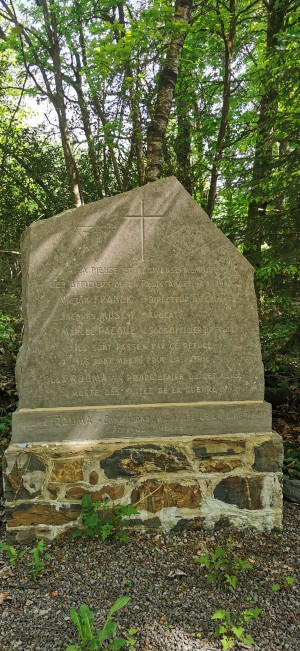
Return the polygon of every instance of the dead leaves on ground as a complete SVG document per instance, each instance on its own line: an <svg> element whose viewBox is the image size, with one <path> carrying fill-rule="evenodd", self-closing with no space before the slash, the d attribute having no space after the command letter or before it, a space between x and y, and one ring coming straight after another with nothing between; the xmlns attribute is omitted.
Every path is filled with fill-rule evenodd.
<svg viewBox="0 0 300 651"><path fill-rule="evenodd" d="M13 597L7 593L2 593L1 591L0 596L0 605L1 605L7 601L12 601L13 599Z"/></svg>

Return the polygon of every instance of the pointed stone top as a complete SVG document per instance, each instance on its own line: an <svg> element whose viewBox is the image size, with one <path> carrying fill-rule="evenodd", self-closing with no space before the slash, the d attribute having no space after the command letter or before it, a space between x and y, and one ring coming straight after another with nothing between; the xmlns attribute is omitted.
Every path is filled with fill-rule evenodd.
<svg viewBox="0 0 300 651"><path fill-rule="evenodd" d="M21 409L56 410L112 408L120 411L99 415L99 436L109 428L112 436L130 436L130 430L137 436L137 429L153 434L198 433L201 423L189 412L189 427L185 430L183 421L168 422L175 410L193 404L205 414L202 426L207 432L242 431L266 426L266 419L249 419L249 410L258 403L262 406L264 386L252 268L173 176L143 187L72 210L31 226L23 235L23 307L25 319L24 343L18 359L17 376ZM155 425L146 427L147 413L139 416L138 407L156 410ZM79 420L71 436L84 435ZM131 405L135 416L126 417L126 411ZM168 408L163 421L159 420L164 405ZM231 411L226 422L227 404ZM241 411L243 404L246 410L242 418Z"/></svg>

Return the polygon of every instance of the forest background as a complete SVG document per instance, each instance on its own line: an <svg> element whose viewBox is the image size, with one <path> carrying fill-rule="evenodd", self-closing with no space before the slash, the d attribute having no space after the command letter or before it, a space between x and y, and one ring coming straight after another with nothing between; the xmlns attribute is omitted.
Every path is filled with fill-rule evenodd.
<svg viewBox="0 0 300 651"><path fill-rule="evenodd" d="M47 218L75 206L126 191L162 176L174 175L254 267L267 391L266 398L295 418L299 408L299 386L297 382L297 362L299 355L299 233L300 213L299 74L300 8L298 0L207 0L193 3L189 0L135 0L128 2L97 0L0 0L0 286L2 297L0 308L0 351L2 356L0 385L0 429L5 435L17 400L13 375L15 357L20 340L20 234L34 220Z"/></svg>

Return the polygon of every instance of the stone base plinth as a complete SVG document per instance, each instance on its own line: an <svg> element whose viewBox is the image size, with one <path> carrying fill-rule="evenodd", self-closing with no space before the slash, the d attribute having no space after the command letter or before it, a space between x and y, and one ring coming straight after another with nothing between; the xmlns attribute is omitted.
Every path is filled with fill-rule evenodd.
<svg viewBox="0 0 300 651"><path fill-rule="evenodd" d="M211 528L229 525L236 529L251 527L261 531L280 529L282 525L281 469L283 458L282 439L277 433L265 433L185 436L126 440L76 441L53 443L11 444L5 454L4 485L6 504L7 538L8 542L25 541L37 538L53 539L57 535L80 525L81 496L88 491L96 500L107 497L115 504L135 504L140 514L133 517L132 524L147 527L179 530L185 526Z"/></svg>

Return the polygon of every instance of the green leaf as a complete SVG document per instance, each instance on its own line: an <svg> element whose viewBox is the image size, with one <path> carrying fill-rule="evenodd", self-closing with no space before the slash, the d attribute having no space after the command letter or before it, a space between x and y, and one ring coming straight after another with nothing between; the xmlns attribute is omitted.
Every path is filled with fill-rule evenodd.
<svg viewBox="0 0 300 651"><path fill-rule="evenodd" d="M236 588L237 582L237 578L235 575L231 575L225 574L226 582L228 585L230 589L235 590Z"/></svg>
<svg viewBox="0 0 300 651"><path fill-rule="evenodd" d="M202 556L196 558L195 561L196 563L200 563L205 566L206 569L209 569L210 565L210 559L208 553L207 553Z"/></svg>
<svg viewBox="0 0 300 651"><path fill-rule="evenodd" d="M222 624L218 626L218 634L220 635L226 633L228 630L228 625Z"/></svg>
<svg viewBox="0 0 300 651"><path fill-rule="evenodd" d="M121 505L118 509L118 510L122 516L127 516L134 515L138 514L138 511L134 506L130 505Z"/></svg>
<svg viewBox="0 0 300 651"><path fill-rule="evenodd" d="M102 634L103 633L105 637L102 639L106 639L113 636L116 631L117 627L117 623L111 620L109 621L107 621L102 630Z"/></svg>
<svg viewBox="0 0 300 651"><path fill-rule="evenodd" d="M211 617L211 620L220 619L225 619L229 618L230 615L228 611L220 609L221 610L217 610Z"/></svg>
<svg viewBox="0 0 300 651"><path fill-rule="evenodd" d="M70 611L70 617L71 621L77 629L79 637L83 640L83 633L82 628L81 621L79 618L77 611L73 608L71 608Z"/></svg>
<svg viewBox="0 0 300 651"><path fill-rule="evenodd" d="M207 579L206 579L209 584L213 583L216 579L216 572L214 571L212 572L207 575Z"/></svg>
<svg viewBox="0 0 300 651"><path fill-rule="evenodd" d="M212 555L212 560L213 562L217 560L218 559L223 558L225 556L225 552L220 546L216 546L215 552L213 556Z"/></svg>
<svg viewBox="0 0 300 651"><path fill-rule="evenodd" d="M249 635L249 634L245 636L243 640L243 643L251 645L254 644L254 640L251 635Z"/></svg>
<svg viewBox="0 0 300 651"><path fill-rule="evenodd" d="M296 581L297 580L293 577L290 576L286 577L285 582L286 585L294 585Z"/></svg>
<svg viewBox="0 0 300 651"><path fill-rule="evenodd" d="M130 599L130 597L125 595L125 596L122 597L116 600L109 611L107 618L107 620L109 620L115 612L116 612L122 608L127 604Z"/></svg>
<svg viewBox="0 0 300 651"><path fill-rule="evenodd" d="M101 535L102 540L104 541L110 536L113 531L113 527L111 523L107 523L104 525L100 525Z"/></svg>
<svg viewBox="0 0 300 651"><path fill-rule="evenodd" d="M223 636L221 640L221 644L223 649L223 651L227 651L232 645L234 641L233 638L227 637L228 636Z"/></svg>
<svg viewBox="0 0 300 651"><path fill-rule="evenodd" d="M272 586L272 591L275 592L280 590L281 588L280 584L276 583L273 583Z"/></svg>
<svg viewBox="0 0 300 651"><path fill-rule="evenodd" d="M254 618L257 618L261 612L263 610L259 608L254 608L252 609L248 609L244 610L242 614L245 621L249 621Z"/></svg>
<svg viewBox="0 0 300 651"><path fill-rule="evenodd" d="M127 644L127 640L124 638L115 638L109 645L109 649L110 649L113 651L117 651L122 648Z"/></svg>
<svg viewBox="0 0 300 651"><path fill-rule="evenodd" d="M81 620L83 633L85 637L85 641L89 641L93 639L94 635L93 630L93 626L94 614L86 604L82 604L79 609L79 616Z"/></svg>
<svg viewBox="0 0 300 651"><path fill-rule="evenodd" d="M231 629L233 633L234 633L237 638L237 639L241 639L243 635L245 628L241 626L232 626Z"/></svg>

